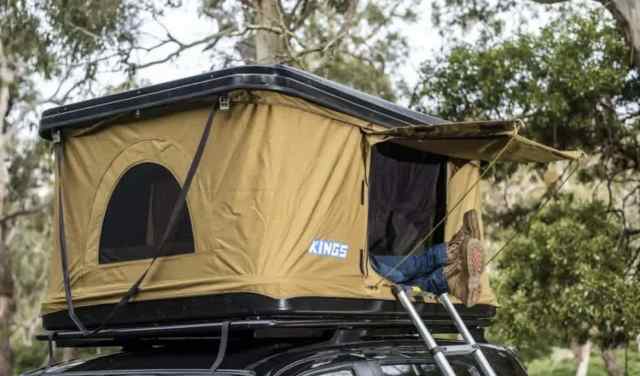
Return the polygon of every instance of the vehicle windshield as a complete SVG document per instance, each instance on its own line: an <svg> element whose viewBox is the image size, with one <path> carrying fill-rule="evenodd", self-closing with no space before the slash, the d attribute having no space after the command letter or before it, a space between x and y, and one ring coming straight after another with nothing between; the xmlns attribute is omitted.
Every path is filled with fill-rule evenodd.
<svg viewBox="0 0 640 376"><path fill-rule="evenodd" d="M398 364L396 365L382 365L381 368L383 376L440 376L441 373L436 364ZM457 376L478 376L482 375L481 373L474 365L461 362L451 362L451 365Z"/></svg>

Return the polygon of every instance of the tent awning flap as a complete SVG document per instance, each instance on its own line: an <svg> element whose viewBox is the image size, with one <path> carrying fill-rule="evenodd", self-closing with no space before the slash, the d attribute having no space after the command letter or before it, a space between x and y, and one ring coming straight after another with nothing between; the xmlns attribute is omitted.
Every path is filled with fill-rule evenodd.
<svg viewBox="0 0 640 376"><path fill-rule="evenodd" d="M490 161L499 156L498 160L518 162L550 162L562 160L574 160L579 159L582 153L578 151L561 151L518 135L519 121L508 120L510 121L493 121L448 123L436 125L422 125L394 128L372 133L373 136L382 137L384 141L392 141L416 149L433 153L461 159ZM508 145L507 149L500 155L500 151Z"/></svg>

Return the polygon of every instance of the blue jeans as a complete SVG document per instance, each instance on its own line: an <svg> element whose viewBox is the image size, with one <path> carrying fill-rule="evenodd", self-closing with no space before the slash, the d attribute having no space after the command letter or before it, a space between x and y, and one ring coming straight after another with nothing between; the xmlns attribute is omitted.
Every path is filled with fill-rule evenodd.
<svg viewBox="0 0 640 376"><path fill-rule="evenodd" d="M444 267L447 262L447 247L446 243L440 243L429 248L421 255L407 257L399 266L398 264L405 256L372 256L372 263L376 271L381 275L395 283L403 285L418 286L423 290L437 295L448 292L448 286L444 272Z"/></svg>

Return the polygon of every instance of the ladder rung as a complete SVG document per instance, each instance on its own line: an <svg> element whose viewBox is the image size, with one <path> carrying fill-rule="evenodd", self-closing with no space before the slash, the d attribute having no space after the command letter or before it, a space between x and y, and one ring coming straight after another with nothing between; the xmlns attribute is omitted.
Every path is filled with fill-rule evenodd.
<svg viewBox="0 0 640 376"><path fill-rule="evenodd" d="M440 351L441 351L447 356L467 355L471 354L479 348L477 346L466 344L463 345L455 345L443 346L439 346Z"/></svg>

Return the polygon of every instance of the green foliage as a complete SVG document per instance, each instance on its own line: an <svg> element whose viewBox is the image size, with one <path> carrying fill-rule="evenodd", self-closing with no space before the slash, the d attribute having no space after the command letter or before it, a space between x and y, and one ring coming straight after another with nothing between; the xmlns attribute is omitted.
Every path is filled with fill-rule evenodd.
<svg viewBox="0 0 640 376"><path fill-rule="evenodd" d="M522 34L512 39L489 47L465 45L456 46L446 57L427 62L422 68L423 84L417 95L423 108L445 117L459 120L485 118L523 118L527 120L529 134L541 141L563 148L580 148L590 152L599 151L608 146L617 146L618 152L627 154L628 143L635 144L629 135L628 126L617 117L616 109L632 107L640 100L640 91L631 92L628 88L639 84L640 76L628 64L629 51L613 21L600 10L591 12L587 17L572 15L554 20L537 34ZM611 140L612 145L607 145L607 140Z"/></svg>
<svg viewBox="0 0 640 376"><path fill-rule="evenodd" d="M49 361L48 344L46 341L34 341L28 344L19 344L14 347L15 359L14 375L19 375L25 372L34 370L48 365ZM77 359L90 359L111 354L120 350L119 348L108 347L106 348L97 347L79 348L54 348L54 364L61 362L69 361Z"/></svg>
<svg viewBox="0 0 640 376"><path fill-rule="evenodd" d="M180 7L180 1L83 0L0 0L0 39L10 67L18 79L11 85L11 108L1 135L12 141L6 143L8 181L3 215L30 211L42 207L40 214L29 216L21 214L6 223L7 233L3 234L9 250L14 304L12 310L10 334L17 372L42 366L46 359L46 347L41 343L31 343L32 336L39 330L38 316L40 303L46 290L51 235L50 210L52 169L49 146L40 142L25 141L21 136L7 135L7 129L34 129L32 111L43 98L34 83L37 77L69 84L55 97L55 104L62 104L72 98L64 91L77 95L90 95L100 70L105 68L126 73L128 80L124 85L107 86L102 90L120 90L134 84L140 64L135 63L136 52L154 50L138 44L142 20L156 20L166 7ZM417 2L372 1L361 4L350 23L345 24L352 1L333 0L329 2L307 0L280 2L292 60L288 62L365 91L391 99L396 98L390 73L400 66L408 52L405 38L396 26L400 22L411 22L416 19L412 8ZM202 14L212 21L212 30L219 30L221 35L192 45L178 41L167 28L166 35L159 35L157 46L178 46L175 54L150 64L159 64L178 56L180 52L194 46L202 46L204 51L211 50L217 61L223 56L222 66L252 62L255 48L253 34L249 29L255 22L254 3L219 0L202 0ZM221 38L229 38L235 47L227 49L216 47Z"/></svg>
<svg viewBox="0 0 640 376"><path fill-rule="evenodd" d="M19 375L24 372L34 370L42 367L47 364L48 352L47 342L34 342L27 345L20 343L14 346L13 350L14 352L14 374Z"/></svg>
<svg viewBox="0 0 640 376"><path fill-rule="evenodd" d="M72 90L91 85L95 79L98 65L108 52L125 61L129 56L131 44L136 37L142 13L157 12L155 1L133 1L111 0L103 1L55 0L0 0L0 64L3 69L1 89L8 89L8 100L3 97L0 133L0 175L4 189L0 197L2 203L0 213L0 265L6 267L0 280L3 303L7 302L8 309L3 310L0 325L0 373L12 365L8 346L20 348L28 342L38 328L39 307L45 291L50 249L50 231L51 171L50 146L24 137L35 128L33 111L42 101L41 95L34 83L40 78L58 80L62 86L68 80L76 81L68 84ZM41 347L19 354L16 359L18 363L42 363ZM57 99L64 102L70 98L62 91Z"/></svg>
<svg viewBox="0 0 640 376"><path fill-rule="evenodd" d="M100 51L106 46L116 43L123 44L134 39L133 34L136 30L135 21L140 6L136 3L117 0L46 0L38 8L47 15L50 31L46 38L52 38L57 37L56 41L60 48L64 50L68 56L74 59L84 58L96 51Z"/></svg>
<svg viewBox="0 0 640 376"><path fill-rule="evenodd" d="M597 201L585 203L575 201L568 195L546 209L531 223L529 231L518 237L510 249L501 256L498 265L497 291L501 307L494 328L500 337L508 339L527 353L529 345L539 346L538 341L530 342L530 338L542 338L547 345L568 344L572 341L583 342L589 338L603 349L614 348L623 344L640 333L640 281L633 268L633 262L636 252L627 247L621 246L621 228L604 204Z"/></svg>
<svg viewBox="0 0 640 376"><path fill-rule="evenodd" d="M561 148L579 148L598 156L598 162L586 164L580 173L581 182L597 184L604 180L608 189L605 202L564 198L544 211L529 227L519 225L532 209L521 205L488 210L494 214L492 220L523 233L503 254L494 279L501 307L493 329L493 335L519 347L527 358L536 358L547 354L552 346L591 339L602 348L614 348L638 333L640 308L637 297L640 292L635 256L638 251L626 228L637 228L637 218L633 213L639 205L633 193L640 164L637 156L640 119L634 113L638 110L640 73L628 63L630 51L612 19L600 9L581 12L562 12L536 33L521 33L503 41L489 36L476 45L458 44L445 56L425 63L422 70L424 80L413 99L419 107L447 118L462 120L489 118L524 118L528 126L526 132L536 139ZM514 166L506 165L500 170L497 177L505 177L515 172ZM499 240L509 238L511 232L503 230L492 235ZM496 17L489 12L485 17Z"/></svg>
<svg viewBox="0 0 640 376"><path fill-rule="evenodd" d="M576 362L572 359L562 359L554 360L552 357L531 361L527 366L528 376L572 376L576 374ZM623 370L626 361L629 373L628 376L635 376L640 375L640 355L636 348L630 347L625 358L625 349L620 349L616 351L616 357ZM594 350L590 358L588 375L593 376L604 376L609 375L599 353Z"/></svg>
<svg viewBox="0 0 640 376"><path fill-rule="evenodd" d="M100 63L104 62L107 55L114 59L110 63L119 63L124 71L131 56L134 45L139 36L143 17L157 15L163 13L163 3L151 0L132 1L119 0L0 0L0 39L10 68L16 72L16 82L12 85L11 102L32 102L37 98L30 80L35 76L64 81L69 79L72 73L78 76L76 89L83 85L89 85L96 76ZM172 7L176 6L168 1L166 6Z"/></svg>

